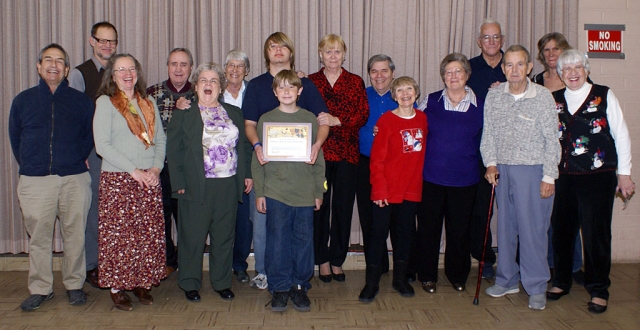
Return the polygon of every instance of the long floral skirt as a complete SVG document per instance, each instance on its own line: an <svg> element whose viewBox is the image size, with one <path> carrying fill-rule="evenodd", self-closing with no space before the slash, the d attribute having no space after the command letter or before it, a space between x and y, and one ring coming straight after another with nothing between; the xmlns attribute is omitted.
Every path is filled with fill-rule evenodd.
<svg viewBox="0 0 640 330"><path fill-rule="evenodd" d="M165 234L161 187L141 188L128 172L107 172L103 171L100 176L99 197L99 283L101 287L123 290L131 290L137 287L150 289L152 285L158 285L162 279L166 278L165 258Z"/></svg>

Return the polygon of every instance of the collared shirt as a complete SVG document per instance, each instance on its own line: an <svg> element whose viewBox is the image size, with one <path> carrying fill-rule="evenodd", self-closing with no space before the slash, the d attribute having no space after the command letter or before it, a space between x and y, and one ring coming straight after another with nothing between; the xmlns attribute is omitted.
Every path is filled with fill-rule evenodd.
<svg viewBox="0 0 640 330"><path fill-rule="evenodd" d="M491 84L492 85L495 81L506 82L507 80L502 69L502 61L504 57L504 52L501 51L503 57L494 68L489 65L481 54L469 60L470 65L472 72L467 82L467 86L473 90L477 96L485 100Z"/></svg>
<svg viewBox="0 0 640 330"><path fill-rule="evenodd" d="M239 107L237 108L242 108L243 100L243 96L246 88L246 84L245 81L242 81L242 84L240 89L238 93L238 97L234 98L232 94L225 89L224 94L223 92L224 102Z"/></svg>
<svg viewBox="0 0 640 330"><path fill-rule="evenodd" d="M84 92L85 90L85 83L84 78L82 74L79 69L75 68L70 72L68 78L69 86L79 91ZM98 71L106 68L92 55L91 59Z"/></svg>
<svg viewBox="0 0 640 330"><path fill-rule="evenodd" d="M446 87L442 92L440 98L437 100L439 101L444 98L444 106L445 110L449 111L462 112L467 112L471 104L472 105L477 106L477 101L476 96L472 89L467 86L464 87L466 93L465 97L459 102L457 106L454 106L450 100L446 92L447 91ZM423 99L423 100L418 106L419 110L423 111L427 108L428 100L428 96Z"/></svg>
<svg viewBox="0 0 640 330"><path fill-rule="evenodd" d="M368 157L370 156L374 137L373 134L373 129L379 119L386 111L395 109L398 107L398 103L391 98L391 92L389 91L382 95L379 95L375 89L371 85L366 90L370 110L367 123L359 129L359 137L360 153Z"/></svg>

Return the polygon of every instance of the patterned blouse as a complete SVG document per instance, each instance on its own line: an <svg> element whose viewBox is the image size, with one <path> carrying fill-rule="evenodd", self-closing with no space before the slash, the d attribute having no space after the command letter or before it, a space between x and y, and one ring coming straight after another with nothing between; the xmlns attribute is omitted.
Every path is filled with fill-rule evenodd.
<svg viewBox="0 0 640 330"><path fill-rule="evenodd" d="M199 106L203 123L203 135L202 140L204 160L205 178L221 178L230 177L236 174L238 157L236 148L239 138L239 131L232 121L229 117L227 111L220 105L213 107Z"/></svg>

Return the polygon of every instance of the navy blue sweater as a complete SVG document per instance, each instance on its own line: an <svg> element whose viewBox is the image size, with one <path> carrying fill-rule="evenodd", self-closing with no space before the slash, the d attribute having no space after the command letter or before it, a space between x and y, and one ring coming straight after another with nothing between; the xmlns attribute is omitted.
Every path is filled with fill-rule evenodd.
<svg viewBox="0 0 640 330"><path fill-rule="evenodd" d="M9 133L12 150L20 168L19 175L36 176L56 175L63 176L79 174L88 171L85 161L94 146L92 127L94 104L88 96L70 87L66 79L59 85L53 94L44 80L40 79L38 86L27 89L16 96L11 107L9 121Z"/></svg>

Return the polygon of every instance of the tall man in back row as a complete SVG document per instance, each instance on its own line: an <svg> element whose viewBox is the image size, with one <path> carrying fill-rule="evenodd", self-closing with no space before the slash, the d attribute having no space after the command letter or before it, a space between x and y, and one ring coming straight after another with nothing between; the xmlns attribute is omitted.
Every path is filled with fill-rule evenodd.
<svg viewBox="0 0 640 330"><path fill-rule="evenodd" d="M68 78L69 86L88 95L94 101L98 98L97 92L103 78L104 69L109 59L115 54L118 41L118 36L116 28L110 22L100 22L93 25L91 31L91 35L88 40L93 50L93 54L92 58L79 65L71 71ZM92 196L86 228L85 239L86 263L86 281L95 288L100 288L98 282L98 191L102 161L93 148L88 158L89 169L89 173L91 177L91 186Z"/></svg>
<svg viewBox="0 0 640 330"><path fill-rule="evenodd" d="M495 285L487 288L486 293L494 298L519 292L519 281L529 295L529 308L536 310L545 309L547 283L550 277L547 261L547 236L553 204L553 197L560 158L560 146L557 133L558 121L553 97L547 89L530 81L528 76L533 66L528 50L519 45L513 45L505 52L502 67L508 81L490 90L485 101L483 134L480 148L486 168L485 179L496 187L498 210L498 235L500 250ZM515 262L519 243L520 263Z"/></svg>
<svg viewBox="0 0 640 330"><path fill-rule="evenodd" d="M466 84L473 90L477 97L485 99L490 88L507 81L502 69L503 52L504 36L501 31L501 26L497 21L490 19L485 19L480 27L477 44L481 50L481 54L469 60L473 72ZM481 178L477 188L476 197L474 203L470 233L470 248L472 257L478 261L482 259L484 236L488 214L493 205L490 204L491 192L491 185L485 180ZM492 234L488 232L485 256L485 264L482 274L482 278L493 278L495 274L493 268L496 261L496 255L492 248ZM480 159L480 177L484 175L486 169Z"/></svg>

